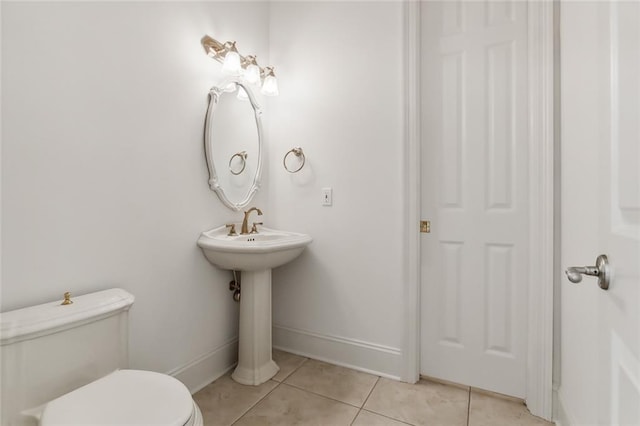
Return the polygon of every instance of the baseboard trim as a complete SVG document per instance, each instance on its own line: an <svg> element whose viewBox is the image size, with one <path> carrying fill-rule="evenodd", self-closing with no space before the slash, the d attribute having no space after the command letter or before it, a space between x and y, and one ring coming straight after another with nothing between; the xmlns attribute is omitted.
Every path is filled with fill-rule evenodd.
<svg viewBox="0 0 640 426"><path fill-rule="evenodd" d="M167 373L184 383L192 394L200 390L229 371L237 364L238 354L238 337L236 336L221 345L210 352L204 354L183 366L177 368Z"/></svg>
<svg viewBox="0 0 640 426"><path fill-rule="evenodd" d="M567 411L562 401L559 390L554 385L553 394L553 419L554 423L558 426L572 426L577 424L572 417Z"/></svg>
<svg viewBox="0 0 640 426"><path fill-rule="evenodd" d="M395 380L401 380L402 372L402 353L400 349L391 347L338 336L330 335L274 324L272 333L273 337L273 347L280 350L341 366Z"/></svg>

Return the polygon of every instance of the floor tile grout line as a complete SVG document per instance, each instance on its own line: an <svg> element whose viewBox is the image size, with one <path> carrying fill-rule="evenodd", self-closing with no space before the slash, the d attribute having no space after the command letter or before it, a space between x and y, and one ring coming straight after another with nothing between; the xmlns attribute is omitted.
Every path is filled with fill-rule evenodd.
<svg viewBox="0 0 640 426"><path fill-rule="evenodd" d="M350 426L353 426L354 423L362 411L362 408L360 408L350 423Z"/></svg>
<svg viewBox="0 0 640 426"><path fill-rule="evenodd" d="M250 411L261 402L268 396L278 388L282 383L276 381L272 381L277 384L276 385L275 387L268 392L266 394L253 404L245 411L234 421L232 422L230 426L234 425L239 421Z"/></svg>
<svg viewBox="0 0 640 426"><path fill-rule="evenodd" d="M403 423L409 425L413 426L412 424L396 418L368 409L364 408L368 400L375 389L382 378L382 377L378 376L378 378L375 383L364 402L360 411L358 414L358 416L362 410L366 411L373 414L379 415L386 418Z"/></svg>
<svg viewBox="0 0 640 426"><path fill-rule="evenodd" d="M364 409L364 408L360 411L363 411L376 415L392 420L399 423L405 424L409 426L417 426L413 424L406 421L395 418L385 414L379 413L369 409Z"/></svg>
<svg viewBox="0 0 640 426"><path fill-rule="evenodd" d="M310 358L305 358L301 363L282 379L279 383L284 383L286 379L287 379L300 369L309 359ZM273 380L276 381L278 380Z"/></svg>
<svg viewBox="0 0 640 426"><path fill-rule="evenodd" d="M284 378L282 382L284 383L285 381L303 367L309 360L309 358L305 358L293 371Z"/></svg>
<svg viewBox="0 0 640 426"><path fill-rule="evenodd" d="M361 408L365 408L364 407L366 404L371 395L378 384L381 378L382 377L378 376L375 383L374 384L368 394L363 403Z"/></svg>
<svg viewBox="0 0 640 426"><path fill-rule="evenodd" d="M331 400L342 404L348 405L348 406L360 409L361 407L358 406L351 403L339 400L335 398L312 391L292 384L283 382L282 384L305 392Z"/></svg>
<svg viewBox="0 0 640 426"><path fill-rule="evenodd" d="M277 384L268 392L266 394L253 404L245 411L234 421L232 422L230 426L234 425L239 421L256 406L266 398L279 387L283 384L285 380L299 369L303 365L307 362L309 358L305 358L297 367L280 382L274 380L270 380Z"/></svg>
<svg viewBox="0 0 640 426"><path fill-rule="evenodd" d="M360 414L363 410L363 408L368 400L373 391L377 385L380 379L379 375L376 380L365 399L362 404L362 405L349 425L352 426Z"/></svg>
<svg viewBox="0 0 640 426"><path fill-rule="evenodd" d="M305 391L318 396L324 397L331 400L345 404L349 405L356 408L362 409L381 377L368 373L363 373L376 377L376 381L363 402L361 406L360 406L347 402L322 394L316 392L302 387L285 381L286 379L282 381L282 383L290 386L297 389ZM289 378L308 361L312 360L331 365L335 365L323 361L315 360L311 358L306 358L304 362L296 368L296 370L287 376L287 380ZM337 366L339 367L354 371L357 371L347 367Z"/></svg>

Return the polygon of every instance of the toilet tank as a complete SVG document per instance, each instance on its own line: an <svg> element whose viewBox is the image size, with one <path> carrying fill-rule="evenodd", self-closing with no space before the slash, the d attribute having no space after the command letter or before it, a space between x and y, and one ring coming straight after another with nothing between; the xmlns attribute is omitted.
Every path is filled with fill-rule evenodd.
<svg viewBox="0 0 640 426"><path fill-rule="evenodd" d="M111 289L72 298L73 304L61 305L61 300L7 312L0 313L0 361L1 365L0 388L0 424L4 426L36 425L36 419L26 413L37 413L38 407L47 402L114 371L128 366L128 311L134 301L133 295L121 289Z"/></svg>

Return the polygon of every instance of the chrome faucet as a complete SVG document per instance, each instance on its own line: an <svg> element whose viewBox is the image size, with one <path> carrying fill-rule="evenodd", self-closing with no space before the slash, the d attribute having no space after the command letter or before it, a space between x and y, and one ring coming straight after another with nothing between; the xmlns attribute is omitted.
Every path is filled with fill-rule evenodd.
<svg viewBox="0 0 640 426"><path fill-rule="evenodd" d="M261 210L255 206L244 212L244 218L242 223L240 235L245 235L249 234L248 225L248 220L249 216L252 211L257 211L258 216L263 214Z"/></svg>

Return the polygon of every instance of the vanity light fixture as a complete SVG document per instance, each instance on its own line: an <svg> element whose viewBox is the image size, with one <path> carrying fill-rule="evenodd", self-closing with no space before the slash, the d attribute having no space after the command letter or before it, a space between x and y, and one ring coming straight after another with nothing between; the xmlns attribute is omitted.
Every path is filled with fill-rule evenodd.
<svg viewBox="0 0 640 426"><path fill-rule="evenodd" d="M226 48L226 53L224 57L222 71L230 75L237 76L241 74L242 70L240 56L235 46L236 42L228 42L225 44Z"/></svg>
<svg viewBox="0 0 640 426"><path fill-rule="evenodd" d="M260 68L257 63L256 57L252 55L248 55L246 59L247 63L246 70L243 77L248 83L253 84L259 84L261 79L261 72Z"/></svg>
<svg viewBox="0 0 640 426"><path fill-rule="evenodd" d="M278 96L279 94L278 86L276 78L272 67L265 67L265 76L261 91L261 93L267 96Z"/></svg>
<svg viewBox="0 0 640 426"><path fill-rule="evenodd" d="M254 55L243 56L238 52L235 41L229 41L222 43L206 35L201 39L201 43L204 48L207 55L215 59L223 64L222 70L226 73L235 76L241 76L247 83L254 84L258 84L262 83L261 93L267 96L278 96L278 86L273 67L260 67Z"/></svg>

